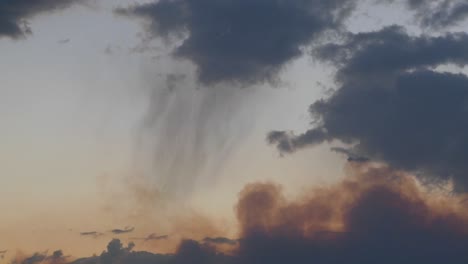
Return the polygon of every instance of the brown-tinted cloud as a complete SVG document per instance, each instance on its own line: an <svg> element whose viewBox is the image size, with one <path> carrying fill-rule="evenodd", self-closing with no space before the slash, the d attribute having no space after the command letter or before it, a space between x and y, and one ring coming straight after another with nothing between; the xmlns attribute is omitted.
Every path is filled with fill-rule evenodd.
<svg viewBox="0 0 468 264"><path fill-rule="evenodd" d="M334 186L316 190L302 199L290 201L283 196L279 186L271 184L255 184L247 186L241 194L237 210L242 232L242 238L237 254L242 263L420 263L463 263L468 260L466 249L468 241L468 215L457 199L437 199L423 192L414 179L402 173L387 168L359 165L353 165L353 176Z"/></svg>
<svg viewBox="0 0 468 264"><path fill-rule="evenodd" d="M463 196L447 196L434 190L430 192L412 176L379 164L367 163L350 163L347 168L348 177L335 185L314 189L293 200L284 196L280 185L269 183L257 183L248 185L240 192L238 204L235 208L239 225L239 240L234 249L227 251L219 251L216 244L199 242L195 240L183 240L174 254L157 254L133 251L133 242L125 248L119 240L113 240L100 256L75 260L75 264L126 263L174 263L178 264L199 263L205 264L310 263L388 264L393 263L413 264L418 263L430 264L443 263L460 264L468 262L468 215Z"/></svg>

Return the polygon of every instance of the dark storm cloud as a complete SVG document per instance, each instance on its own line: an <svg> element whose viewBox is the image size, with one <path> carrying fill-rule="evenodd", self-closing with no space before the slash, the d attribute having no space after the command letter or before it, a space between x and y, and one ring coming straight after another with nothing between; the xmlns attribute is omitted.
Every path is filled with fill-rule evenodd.
<svg viewBox="0 0 468 264"><path fill-rule="evenodd" d="M430 27L438 29L450 26L456 25L468 18L468 3L464 0L443 0L431 5L426 2L420 1L416 1L419 3L411 5L415 11L416 10L417 17L421 22L423 26Z"/></svg>
<svg viewBox="0 0 468 264"><path fill-rule="evenodd" d="M450 64L464 67L468 61L468 35L464 33L450 34L439 37L420 36L416 37L409 36L400 27L389 27L380 31L353 35L343 44L330 44L316 51L316 56L333 63L339 68L336 79L340 88L329 98L317 101L310 106L310 112L318 126L298 136L284 132L272 132L267 139L272 143L276 143L281 153L288 153L309 145L313 145L326 141L338 140L353 145L357 155L387 162L396 167L419 173L433 180L443 180L454 179L457 190L467 190L468 186L468 139L468 79L467 75L436 71L434 67Z"/></svg>
<svg viewBox="0 0 468 264"><path fill-rule="evenodd" d="M409 8L415 12L416 20L421 23L422 26L437 29L441 29L447 27L456 25L468 18L468 2L465 0L379 0L382 2L404 2Z"/></svg>
<svg viewBox="0 0 468 264"><path fill-rule="evenodd" d="M396 26L390 26L374 32L361 33L350 35L347 41L343 44L331 44L323 46L313 54L325 61L330 61L336 65L339 69L338 77L339 81L348 82L352 79L357 82L360 81L372 81L374 77L381 77L392 76L396 73L416 69L432 67L451 63L460 66L466 65L468 58L468 35L465 33L453 33L438 37L423 36L415 37L408 35L402 27Z"/></svg>
<svg viewBox="0 0 468 264"><path fill-rule="evenodd" d="M179 38L183 39L182 43L174 49L173 56L190 60L197 66L199 81L205 84L212 84L225 81L246 84L251 84L267 81L274 81L278 72L289 62L303 54L303 48L325 31L339 28L343 20L347 17L355 2L350 0L332 0L326 1L316 0L177 0L164 0L156 2L116 9L116 13L124 15L145 18L149 23L147 29L151 37L159 37L164 39Z"/></svg>
<svg viewBox="0 0 468 264"><path fill-rule="evenodd" d="M32 33L28 20L36 15L59 10L66 8L76 3L83 3L88 0L2 0L0 3L0 37L4 36L14 38L24 37L26 35Z"/></svg>
<svg viewBox="0 0 468 264"><path fill-rule="evenodd" d="M195 80L186 71L173 72L167 75L164 85L157 85L152 96L148 116L141 133L142 149L146 157L149 150L153 158L147 166L153 170L150 174L166 192L176 197L186 197L193 189L199 179L214 178L233 152L248 135L252 131L254 120L252 113L255 97L265 96L231 88L235 86L246 86L267 82L271 83L279 80L279 72L290 62L304 54L309 47L331 31L336 32L342 29L344 19L348 17L355 4L354 0L162 0L119 8L114 11L121 16L141 18L146 24L146 33L143 37L143 43L147 45L152 39L157 38L170 44L172 58L190 61L196 66ZM199 89L193 92L198 85L202 86L217 85L216 89ZM148 158L141 158L145 163Z"/></svg>

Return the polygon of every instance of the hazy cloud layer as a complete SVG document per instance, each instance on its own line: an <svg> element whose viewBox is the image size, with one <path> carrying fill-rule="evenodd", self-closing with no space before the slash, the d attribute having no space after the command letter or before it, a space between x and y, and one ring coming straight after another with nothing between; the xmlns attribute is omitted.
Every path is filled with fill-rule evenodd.
<svg viewBox="0 0 468 264"><path fill-rule="evenodd" d="M453 178L459 191L468 188L468 167L464 161L468 158L468 76L461 74L436 71L435 67L449 64L463 66L468 62L468 35L464 33L450 34L438 37L422 36L414 37L407 34L402 28L393 26L374 32L351 35L344 43L327 45L316 51L315 56L333 64L339 69L336 78L339 88L330 98L319 100L310 106L310 112L317 125L312 129L300 135L279 131L271 132L268 138L271 143L276 143L282 153L293 152L297 149L327 141L337 140L354 145L355 154L383 161L400 168L420 173L433 179L445 180Z"/></svg>
<svg viewBox="0 0 468 264"><path fill-rule="evenodd" d="M32 33L31 27L29 25L28 19L40 14L61 10L70 6L73 4L86 2L88 0L2 0L0 3L0 37L4 36L14 38L19 38Z"/></svg>
<svg viewBox="0 0 468 264"><path fill-rule="evenodd" d="M303 47L309 45L311 41L327 30L339 28L343 19L347 17L355 2L350 0L331 0L327 1L317 0L211 0L164 0L160 1L116 9L117 14L145 18L149 23L147 30L150 36L163 38L167 40L172 38L183 39L182 43L173 50L173 56L190 60L197 66L199 81L205 84L211 84L225 81L246 84L251 84L267 81L273 81L278 73L287 63L303 54Z"/></svg>

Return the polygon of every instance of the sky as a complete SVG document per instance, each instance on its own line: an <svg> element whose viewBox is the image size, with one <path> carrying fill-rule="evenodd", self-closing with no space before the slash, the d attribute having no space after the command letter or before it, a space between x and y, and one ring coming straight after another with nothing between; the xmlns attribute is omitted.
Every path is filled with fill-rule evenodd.
<svg viewBox="0 0 468 264"><path fill-rule="evenodd" d="M385 263L393 261L404 263L466 263L468 257L462 249L468 241L468 217L466 213L468 125L466 119L468 108L468 6L464 0L288 0L150 0L146 1L108 0L0 0L0 212L0 263L103 263L248 263L309 262L314 259L319 263ZM374 247L373 254L363 253Z"/></svg>

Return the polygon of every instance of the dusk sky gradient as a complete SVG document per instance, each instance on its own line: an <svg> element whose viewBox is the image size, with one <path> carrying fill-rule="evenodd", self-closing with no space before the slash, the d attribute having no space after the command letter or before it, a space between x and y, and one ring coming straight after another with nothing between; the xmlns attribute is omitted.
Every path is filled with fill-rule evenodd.
<svg viewBox="0 0 468 264"><path fill-rule="evenodd" d="M388 251L375 248L376 255L361 259L362 249L348 245L351 240L366 246L380 243L389 232L381 222L396 221L395 236L387 240L401 246L399 235L414 244L413 252L439 247L442 242L453 247L431 256L435 261L450 257L453 264L468 260L462 249L468 247L468 218L464 201L468 187L467 149L468 145L468 69L468 4L463 0L288 0L147 0L0 0L0 251L8 250L0 263L37 264L44 262L58 264L97 254L79 263L279 263L275 251L283 249L290 262L340 263L343 259L330 257L335 252L352 263L371 263ZM411 246L396 248L413 260L426 261L424 257L406 254ZM318 238L315 234L324 230L344 233ZM41 260L26 260L36 252L48 251ZM62 250L67 258L50 256L54 250ZM134 226L133 232L111 233L113 229L127 230ZM173 255L144 255L143 251ZM398 183L381 179L399 179Z"/></svg>

